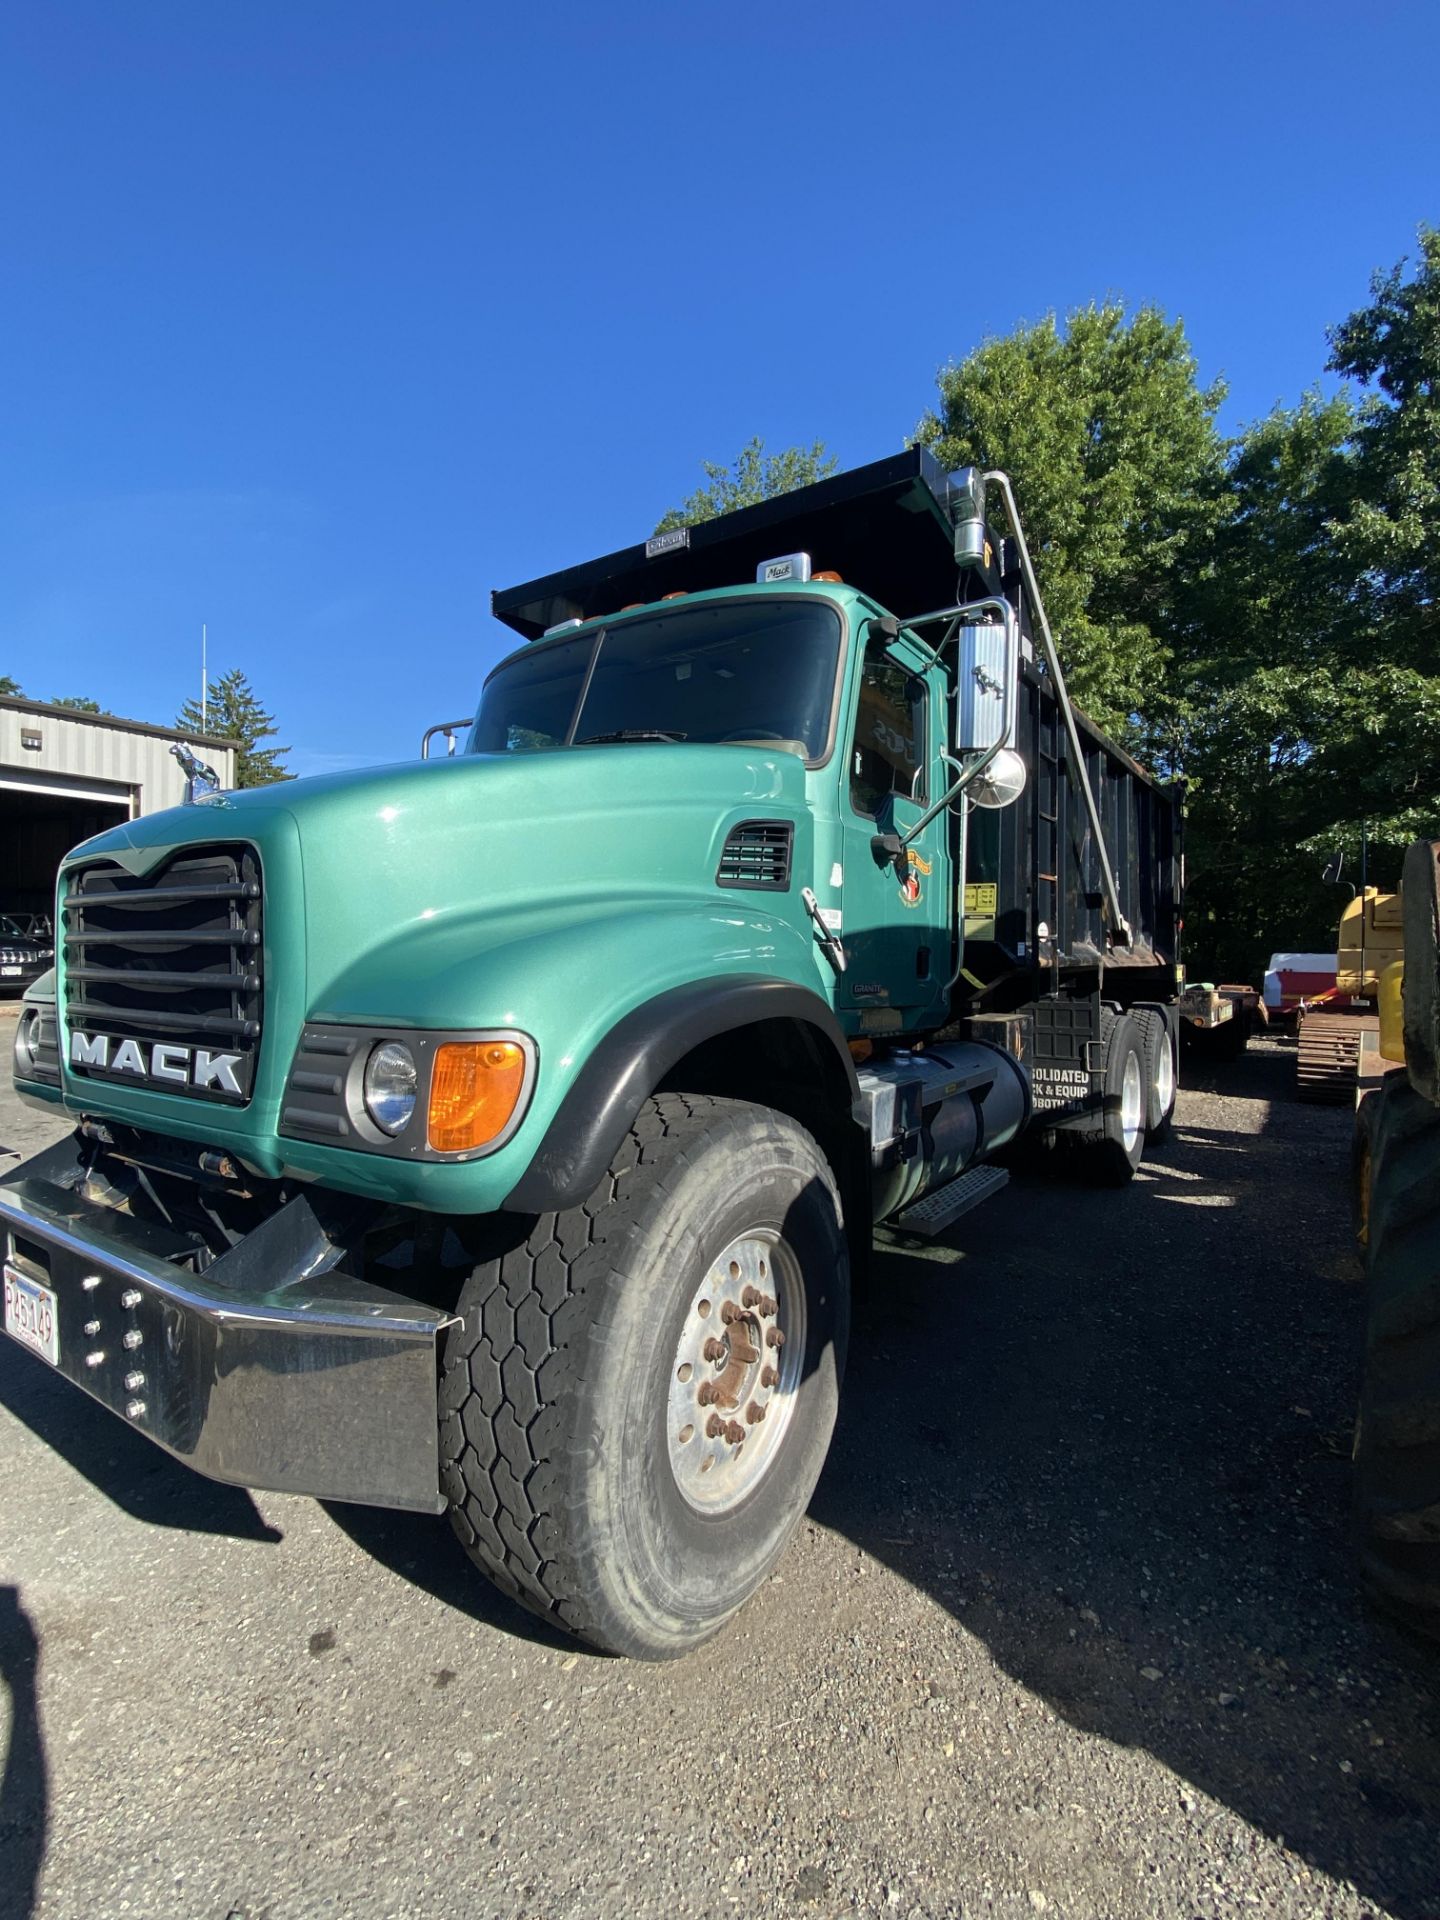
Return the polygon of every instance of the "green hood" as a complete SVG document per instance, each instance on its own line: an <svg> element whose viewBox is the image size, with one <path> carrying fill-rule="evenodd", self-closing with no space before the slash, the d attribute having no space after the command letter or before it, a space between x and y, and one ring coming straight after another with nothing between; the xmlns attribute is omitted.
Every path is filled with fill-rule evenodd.
<svg viewBox="0 0 1440 1920"><path fill-rule="evenodd" d="M592 1045L617 1019L673 985L732 972L767 973L826 994L828 983L798 895L814 864L803 765L795 756L744 747L646 743L412 763L216 796L119 827L76 848L65 868L105 857L144 874L184 847L245 840L258 850L264 874L264 1025L255 1091L246 1109L227 1109L152 1090L65 1081L70 1105L241 1151L263 1170L333 1171L317 1154L375 1165L374 1157L275 1139L280 1100L301 1026L307 1020L440 1028L520 1027L537 1041L541 1066L531 1111L519 1134L494 1160L527 1156ZM794 821L793 888L783 894L719 888L714 882L727 834L738 822L757 819ZM465 1168L405 1167L410 1174L476 1172L493 1161Z"/></svg>

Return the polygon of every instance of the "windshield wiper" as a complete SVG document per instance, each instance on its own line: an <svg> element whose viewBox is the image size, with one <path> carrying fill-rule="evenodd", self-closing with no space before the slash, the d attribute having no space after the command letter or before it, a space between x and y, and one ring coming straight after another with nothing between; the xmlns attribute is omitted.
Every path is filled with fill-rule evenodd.
<svg viewBox="0 0 1440 1920"><path fill-rule="evenodd" d="M657 729L635 728L596 733L577 741L576 745L611 743L655 741L670 743L681 743L689 737L685 732L670 732Z"/></svg>

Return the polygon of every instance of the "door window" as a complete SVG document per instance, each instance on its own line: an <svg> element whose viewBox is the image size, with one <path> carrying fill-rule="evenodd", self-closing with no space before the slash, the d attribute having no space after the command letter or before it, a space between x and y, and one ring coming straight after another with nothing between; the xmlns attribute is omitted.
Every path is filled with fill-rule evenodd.
<svg viewBox="0 0 1440 1920"><path fill-rule="evenodd" d="M851 802L857 812L876 819L886 812L896 796L924 805L926 798L925 765L926 720L924 683L874 642L866 652L858 701L856 727L851 751L850 780Z"/></svg>

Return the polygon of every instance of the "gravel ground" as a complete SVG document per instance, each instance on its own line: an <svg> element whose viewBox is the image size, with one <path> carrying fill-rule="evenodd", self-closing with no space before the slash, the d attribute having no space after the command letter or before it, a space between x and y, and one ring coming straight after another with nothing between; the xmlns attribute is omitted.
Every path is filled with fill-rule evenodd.
<svg viewBox="0 0 1440 1920"><path fill-rule="evenodd" d="M691 1661L655 1669L592 1656L557 1641L473 1576L443 1523L218 1488L173 1465L16 1347L0 1350L0 1649L10 1693L9 1750L0 1791L0 1914L55 1920L125 1914L283 1920L312 1915L699 1916L735 1914L970 1916L1440 1916L1439 1665L1361 1609L1345 1527L1360 1301L1346 1248L1346 1114L1291 1103L1289 1055L1264 1043L1182 1093L1175 1137L1119 1196L1026 1177L934 1246L886 1244L861 1305L840 1433L811 1513L781 1569L724 1638ZM31 1121L0 1092L0 1140Z"/></svg>

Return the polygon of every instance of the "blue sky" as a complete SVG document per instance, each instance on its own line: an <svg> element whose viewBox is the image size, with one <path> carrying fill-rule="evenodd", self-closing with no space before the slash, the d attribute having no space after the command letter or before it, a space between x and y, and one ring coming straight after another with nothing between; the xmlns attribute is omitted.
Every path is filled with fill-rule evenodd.
<svg viewBox="0 0 1440 1920"><path fill-rule="evenodd" d="M86 692L119 712L167 722L198 685L200 623L208 623L212 672L239 664L277 715L298 772L411 756L425 724L466 711L508 636L488 616L489 591L632 541L756 432L773 448L822 436L847 467L896 449L933 396L935 370L989 334L1114 292L1184 317L1205 377L1225 376L1231 427L1320 379L1327 327L1363 300L1371 271L1410 252L1419 221L1440 222L1440 5L1233 4L772 5L489 8L450 0L27 5L11 0L0 17L0 662L35 697Z"/></svg>

